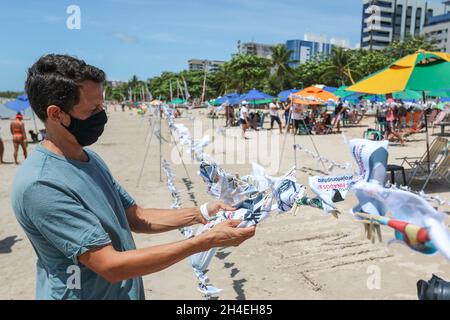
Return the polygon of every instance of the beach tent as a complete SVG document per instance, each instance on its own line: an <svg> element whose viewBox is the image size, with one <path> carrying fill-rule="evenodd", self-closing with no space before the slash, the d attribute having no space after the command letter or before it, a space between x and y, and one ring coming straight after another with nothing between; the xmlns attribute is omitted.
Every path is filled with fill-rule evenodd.
<svg viewBox="0 0 450 320"><path fill-rule="evenodd" d="M408 55L394 62L384 69L365 78L354 85L351 86L346 90L353 91L363 92L371 94L388 94L407 90L420 91L425 101L426 92L443 90L444 91L450 89L450 54L439 52L431 52L420 50L415 53ZM426 145L427 145L428 171L430 171L429 142L427 116L425 111Z"/></svg>
<svg viewBox="0 0 450 320"><path fill-rule="evenodd" d="M293 94L293 99L294 103L306 105L322 105L327 104L329 100L336 102L338 101L338 97L331 93L325 90L315 86L311 86Z"/></svg>

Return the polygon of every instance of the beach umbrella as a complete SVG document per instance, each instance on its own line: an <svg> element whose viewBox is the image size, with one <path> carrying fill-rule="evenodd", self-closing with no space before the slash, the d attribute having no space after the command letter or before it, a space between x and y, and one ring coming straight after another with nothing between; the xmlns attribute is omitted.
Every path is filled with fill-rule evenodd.
<svg viewBox="0 0 450 320"><path fill-rule="evenodd" d="M272 102L272 99L265 99L263 100L257 100L249 101L248 103L251 105L257 105L268 104Z"/></svg>
<svg viewBox="0 0 450 320"><path fill-rule="evenodd" d="M238 104L239 102L240 95L236 93L231 93L227 94L222 97L217 98L214 102L218 105L220 105L227 102L228 103L233 105L234 104Z"/></svg>
<svg viewBox="0 0 450 320"><path fill-rule="evenodd" d="M286 102L291 94L292 94L299 91L299 89L295 88L293 89L285 90L280 92L278 95L279 100L282 102Z"/></svg>
<svg viewBox="0 0 450 320"><path fill-rule="evenodd" d="M426 94L430 97L446 98L450 98L450 91L431 91Z"/></svg>
<svg viewBox="0 0 450 320"><path fill-rule="evenodd" d="M27 97L26 95L20 95L14 101L10 101L4 104L7 108L17 112L22 112L26 109L30 107L31 107Z"/></svg>
<svg viewBox="0 0 450 320"><path fill-rule="evenodd" d="M355 92L347 91L348 86L342 86L338 88L333 92L332 93L337 97L339 97L344 100L348 97L355 96L355 99L362 95L364 95L363 94Z"/></svg>
<svg viewBox="0 0 450 320"><path fill-rule="evenodd" d="M424 91L447 90L450 88L450 77L447 76L450 74L450 54L438 52L433 52L419 51L396 61L384 69L365 78L354 85L347 88L348 91L362 92L372 94L388 94L410 90L424 92Z"/></svg>
<svg viewBox="0 0 450 320"><path fill-rule="evenodd" d="M177 105L186 103L186 100L180 99L181 98L177 98L173 100L168 103L169 104L173 105Z"/></svg>
<svg viewBox="0 0 450 320"><path fill-rule="evenodd" d="M399 92L396 92L392 94L393 98L402 100L413 101L421 100L423 97L421 92L407 89L407 90Z"/></svg>
<svg viewBox="0 0 450 320"><path fill-rule="evenodd" d="M321 105L326 104L328 100L338 101L338 97L331 93L325 90L315 86L311 86L293 94L295 99L293 99L294 103L306 105Z"/></svg>
<svg viewBox="0 0 450 320"><path fill-rule="evenodd" d="M335 93L335 91L339 88L335 87L325 86L324 85L323 90L333 93Z"/></svg>
<svg viewBox="0 0 450 320"><path fill-rule="evenodd" d="M431 52L420 50L415 53L408 55L396 61L384 69L365 78L354 85L350 86L347 90L375 94L388 94L408 90L421 91L424 102L427 91L449 90L450 86L450 54L438 52ZM429 143L427 117L425 111L426 142L427 146L428 168L430 172Z"/></svg>
<svg viewBox="0 0 450 320"><path fill-rule="evenodd" d="M239 97L240 102L245 101L249 102L249 104L251 104L255 105L257 100L263 100L267 101L272 99L275 98L271 96L260 91L256 89L253 89Z"/></svg>
<svg viewBox="0 0 450 320"><path fill-rule="evenodd" d="M20 95L14 101L10 101L4 104L5 107L9 109L17 112L21 112L21 113L28 108L32 107L31 106L28 99L26 95ZM31 113L32 114L35 130L36 134L38 132L37 127L36 121L33 110Z"/></svg>
<svg viewBox="0 0 450 320"><path fill-rule="evenodd" d="M154 100L149 104L153 106L158 106L162 104L163 103L159 100Z"/></svg>

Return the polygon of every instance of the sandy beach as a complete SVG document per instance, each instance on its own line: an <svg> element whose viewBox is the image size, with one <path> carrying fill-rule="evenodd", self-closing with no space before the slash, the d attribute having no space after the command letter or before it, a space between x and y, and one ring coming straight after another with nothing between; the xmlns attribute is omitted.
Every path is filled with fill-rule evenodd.
<svg viewBox="0 0 450 320"><path fill-rule="evenodd" d="M207 273L213 285L223 290L218 299L417 299L416 282L421 279L428 280L433 273L450 281L450 264L441 255L425 256L397 243L387 244L393 237L391 230L383 229L383 243L372 243L361 238L362 225L354 222L348 211L357 203L352 194L347 200L338 204L341 214L338 220L325 214L320 210L303 206L297 216L274 213L257 228L256 236L237 248L220 248ZM142 207L169 208L172 199L166 186L164 172L160 182L159 142L156 138L152 139L141 182L137 187L138 176L145 156L149 127L147 119L142 120L134 111L121 112L119 108L108 110L109 121L102 138L91 148L102 156L115 177ZM17 167L12 162L12 146L8 120L0 120L5 148L4 160L12 163L0 166L0 299L35 299L35 268L36 256L30 243L16 220L10 204L10 189ZM144 277L146 299L203 299L196 287L196 279L187 261L183 261L163 271ZM215 131L225 123L225 119L216 119L214 125L216 145L205 150L217 157L239 156L255 146L258 135L266 135L281 148L284 139L277 130L248 133L249 140L241 141L239 127L224 130L224 135ZM163 119L162 134L166 142L162 146L162 158L172 161L172 167L176 175L176 185L182 193L182 207L194 206L182 178L186 178L184 166L179 163L178 151ZM342 163L349 162L357 168L341 134L313 136L318 149L323 156ZM425 150L425 134L417 134L410 137L405 147L394 143L389 147L389 163L400 165L402 156L421 156ZM298 143L313 151L313 144L309 136L296 136L288 135L279 172L285 172L294 165L293 143ZM307 176L321 174L323 167L305 153L297 152L298 180L307 186ZM198 175L198 164L187 163L186 167L192 183L194 197L197 204L213 200L206 192L206 186ZM183 240L182 235L177 230L162 235L135 235L137 248ZM212 129L212 121L205 116L205 110L194 110L185 113L177 122L183 123L193 130L201 120L203 130ZM367 117L362 126L342 129L347 139L361 138L368 125L374 127L373 118ZM241 163L224 163L226 170L244 175L250 172L251 158ZM450 201L450 187L434 183L425 191ZM375 269L382 278L379 288L372 288L368 283ZM438 209L449 214L450 207L446 204ZM34 128L30 119L25 121L27 130ZM262 164L273 169L273 162ZM36 146L31 144L29 152ZM265 128L270 127L266 120Z"/></svg>

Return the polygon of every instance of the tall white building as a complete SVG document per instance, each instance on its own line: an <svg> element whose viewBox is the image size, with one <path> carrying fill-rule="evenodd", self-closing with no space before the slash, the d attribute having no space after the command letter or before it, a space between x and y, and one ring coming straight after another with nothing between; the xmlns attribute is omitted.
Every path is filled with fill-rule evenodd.
<svg viewBox="0 0 450 320"><path fill-rule="evenodd" d="M423 35L429 39L434 40L439 51L450 53L450 12L442 15L437 15L429 18L426 24L423 29ZM450 4L450 1L446 1L447 4Z"/></svg>
<svg viewBox="0 0 450 320"><path fill-rule="evenodd" d="M188 69L191 71L196 70L200 70L204 71L206 68L206 71L210 72L214 72L218 70L219 69L221 65L225 63L225 61L214 60L196 59L192 59L188 60Z"/></svg>
<svg viewBox="0 0 450 320"><path fill-rule="evenodd" d="M265 44L258 43L252 42L247 42L243 43L239 41L238 40L237 49L238 54L253 54L262 57L270 59L272 56L273 51L272 51L276 46L277 45Z"/></svg>
<svg viewBox="0 0 450 320"><path fill-rule="evenodd" d="M447 13L449 6L445 3L440 3L421 0L363 0L362 26L361 35L361 48L370 49L382 49L386 47L393 41L403 40L408 37L418 36L422 34L424 27L432 15L441 15Z"/></svg>

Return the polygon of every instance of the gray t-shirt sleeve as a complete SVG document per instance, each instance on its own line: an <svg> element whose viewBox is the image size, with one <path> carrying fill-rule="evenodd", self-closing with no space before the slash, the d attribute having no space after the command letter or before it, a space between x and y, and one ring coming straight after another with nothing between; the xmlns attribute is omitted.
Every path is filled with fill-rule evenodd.
<svg viewBox="0 0 450 320"><path fill-rule="evenodd" d="M48 241L67 258L71 259L77 264L77 257L92 249L106 245L111 243L111 239L102 226L97 216L82 205L81 199L79 199L67 189L57 183L46 181L38 181L29 186L24 194L23 204L25 212L42 236Z"/></svg>
<svg viewBox="0 0 450 320"><path fill-rule="evenodd" d="M115 187L119 194L120 198L120 199L125 210L131 207L136 204L135 200L131 197L127 191L114 179L113 178L113 182Z"/></svg>

